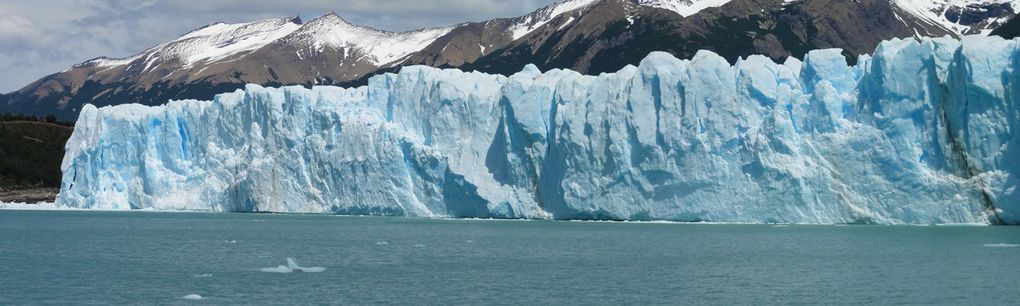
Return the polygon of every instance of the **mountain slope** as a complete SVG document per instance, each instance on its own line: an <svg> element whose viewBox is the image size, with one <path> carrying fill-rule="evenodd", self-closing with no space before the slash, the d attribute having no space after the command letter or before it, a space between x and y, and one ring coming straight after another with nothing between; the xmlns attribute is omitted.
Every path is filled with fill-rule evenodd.
<svg viewBox="0 0 1020 306"><path fill-rule="evenodd" d="M764 0L732 1L721 6L708 8L687 18L663 9L634 5L631 1L607 0L585 12L578 20L564 28L535 33L515 42L498 53L492 53L465 67L490 72L509 73L532 61L543 69L567 67L585 73L594 74L618 70L623 66L637 64L641 57L653 51L665 51L682 58L689 58L702 49L714 51L730 61L753 54L762 54L780 62L790 56L801 58L809 49L841 47L849 59L854 61L856 55L870 52L882 40L897 37L908 37L927 25L917 21L898 18L895 9L889 2L873 0L850 1L836 0L815 0L790 3ZM924 28L928 36L951 35L948 30L937 28Z"/></svg>
<svg viewBox="0 0 1020 306"><path fill-rule="evenodd" d="M1020 36L1020 18L1014 17L999 27L992 31L990 35L995 35L1003 37L1007 39L1012 39L1016 37Z"/></svg>
<svg viewBox="0 0 1020 306"><path fill-rule="evenodd" d="M840 47L851 62L859 54L871 52L879 41L897 37L987 34L1013 16L1019 0L571 0L541 8L527 15L404 32L389 32L351 24L332 12L305 23L295 17L232 24L218 23L196 30L123 59L96 58L41 79L0 98L0 113L55 115L63 121L73 121L84 104L103 106L133 102L151 105L161 104L171 99L209 99L216 94L241 88L246 82L267 85L362 85L373 75L411 65L451 67L495 73L511 73L532 62L542 69L567 68L589 74L612 71L636 63L651 51L665 51L687 59L702 49L715 51L730 61L753 54L763 54L779 62L789 56L802 57L808 49Z"/></svg>
<svg viewBox="0 0 1020 306"><path fill-rule="evenodd" d="M930 25L951 31L958 34L977 34L986 35L1009 20L1020 8L1020 0L1000 0L996 1L984 0L894 0L893 2L900 12Z"/></svg>

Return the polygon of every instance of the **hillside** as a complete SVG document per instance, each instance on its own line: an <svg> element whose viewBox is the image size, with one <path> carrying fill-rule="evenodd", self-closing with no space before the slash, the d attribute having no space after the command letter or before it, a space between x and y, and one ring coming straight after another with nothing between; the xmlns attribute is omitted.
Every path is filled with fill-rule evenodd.
<svg viewBox="0 0 1020 306"><path fill-rule="evenodd" d="M570 0L544 7L526 15L402 32L385 31L350 23L334 12L306 21L298 17L286 17L231 24L218 23L203 27L125 58L97 57L41 79L0 98L0 112L38 116L53 115L64 121L73 121L84 104L100 106L134 103L157 105L179 99L210 99L218 93L234 91L249 83L267 86L300 85L307 87L318 85L361 86L372 76L414 65L456 68L506 74L532 63L541 69L566 68L590 75L615 71L627 65L635 65L651 51L664 51L680 58L690 58L699 50L711 50L730 61L760 53L780 63L790 56L800 58L810 49L841 48L850 63L859 55L872 52L879 41L893 38L986 35L1014 16L1020 0L605 0Z"/></svg>
<svg viewBox="0 0 1020 306"><path fill-rule="evenodd" d="M64 150L64 144L71 135L73 127L54 123L17 120L13 121L5 120L0 122L0 187L29 186L59 187L60 181L60 164Z"/></svg>

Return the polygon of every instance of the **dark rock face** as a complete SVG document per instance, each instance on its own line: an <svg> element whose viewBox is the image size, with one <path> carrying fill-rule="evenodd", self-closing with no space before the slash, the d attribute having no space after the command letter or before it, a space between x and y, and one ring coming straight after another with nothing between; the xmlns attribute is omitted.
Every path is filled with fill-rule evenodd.
<svg viewBox="0 0 1020 306"><path fill-rule="evenodd" d="M1020 18L1014 17L1001 26L992 31L990 35L995 35L1000 36L1007 39L1012 39L1020 36Z"/></svg>
<svg viewBox="0 0 1020 306"><path fill-rule="evenodd" d="M712 7L686 17L668 10L642 5L636 0L599 0L587 6L553 16L551 6L520 17L456 25L424 47L390 63L380 63L365 59L370 52L351 46L327 46L311 45L307 36L322 27L342 27L379 35L399 35L349 24L334 14L328 14L305 23L295 17L264 21L273 26L293 26L297 30L258 49L235 54L213 61L186 63L179 59L152 60L154 54L173 48L175 41L155 47L120 65L100 65L105 59L93 60L41 79L15 92L0 97L0 112L43 116L52 115L63 121L74 121L82 105L89 103L99 106L127 103L162 104L171 99L211 99L215 94L235 90L249 82L269 86L292 85L326 85L355 86L365 84L372 75L395 71L406 65L424 65L506 74L517 72L526 64L533 63L542 69L565 68L589 74L615 71L627 65L636 64L651 51L665 51L681 58L691 58L699 49L711 50L731 61L754 54L763 54L779 62L790 56L801 58L809 50L821 48L842 48L849 61L855 61L857 55L871 52L880 41L898 37L960 35L931 22L912 17L889 0L805 0L788 3L782 0L734 0L720 7ZM1014 15L1008 3L946 8L945 18L957 24L989 28L988 20ZM522 36L514 37L514 27L524 24L534 29ZM997 34L1017 33L1006 29Z"/></svg>
<svg viewBox="0 0 1020 306"><path fill-rule="evenodd" d="M711 50L731 61L754 54L765 55L779 62L790 56L801 58L809 50L821 48L842 48L849 60L855 61L857 55L871 52L880 41L896 37L911 37L919 23L912 27L896 18L892 7L885 1L869 1L815 0L783 5L782 1L747 0L731 2L718 8L710 8L686 19L667 10L644 7L633 8L628 1L603 1L581 16L571 25L558 31L536 32L512 43L503 49L484 56L473 63L465 65L466 69L506 74L515 72L528 63L535 63L540 69L567 68L589 74L615 71L628 64L635 65L651 51L665 51L682 58L691 58L699 49ZM628 11L637 12L631 24L623 15L613 13ZM950 32L925 29L933 35L940 36Z"/></svg>
<svg viewBox="0 0 1020 306"><path fill-rule="evenodd" d="M978 24L992 18L1007 16L1011 16L1015 14L1011 5L1007 3L994 3L990 4L983 4L971 5L963 7L950 7L945 13L945 18L951 22L969 26Z"/></svg>

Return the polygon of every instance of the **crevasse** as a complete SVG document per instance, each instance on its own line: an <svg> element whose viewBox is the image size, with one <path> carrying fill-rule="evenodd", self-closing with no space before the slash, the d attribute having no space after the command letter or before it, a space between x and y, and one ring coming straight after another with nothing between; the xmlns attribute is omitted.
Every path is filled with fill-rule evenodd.
<svg viewBox="0 0 1020 306"><path fill-rule="evenodd" d="M532 65L511 77L418 66L371 78L367 87L264 88L256 85L206 101L174 101L162 106L123 105L103 108L84 107L67 147L59 204L81 208L293 212L414 216L810 223L1020 223L1020 196L1016 191L1020 169L1020 146L1013 135L1020 118L1020 42L988 37L965 37L960 41L948 38L885 41L871 56L861 56L856 66L848 66L839 49L811 51L802 62L792 58L780 65L758 55L730 64L713 52L703 51L690 60L679 60L666 53L652 53L636 67L629 66L615 73L589 76L566 70L540 71Z"/></svg>

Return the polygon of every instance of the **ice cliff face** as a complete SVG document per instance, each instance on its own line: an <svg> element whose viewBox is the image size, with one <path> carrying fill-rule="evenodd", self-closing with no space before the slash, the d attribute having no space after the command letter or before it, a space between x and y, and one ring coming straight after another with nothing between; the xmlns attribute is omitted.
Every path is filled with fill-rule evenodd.
<svg viewBox="0 0 1020 306"><path fill-rule="evenodd" d="M63 162L64 180L58 202L66 206L111 209L135 208L404 215L436 217L479 217L819 223L1020 223L1020 195L1016 191L1020 169L1020 143L1013 140L1020 114L1020 42L980 36L962 39L893 40L883 43L871 57L863 55L857 66L848 66L838 49L819 50L780 65L757 55L732 65L707 50L686 61L663 53L652 53L640 65L609 74L586 76L567 70L538 71L532 65L510 77L415 66L372 78L367 87L348 89L328 87L273 89L250 85L243 91L219 95L214 101L176 101L156 108L136 105L83 109Z"/></svg>

